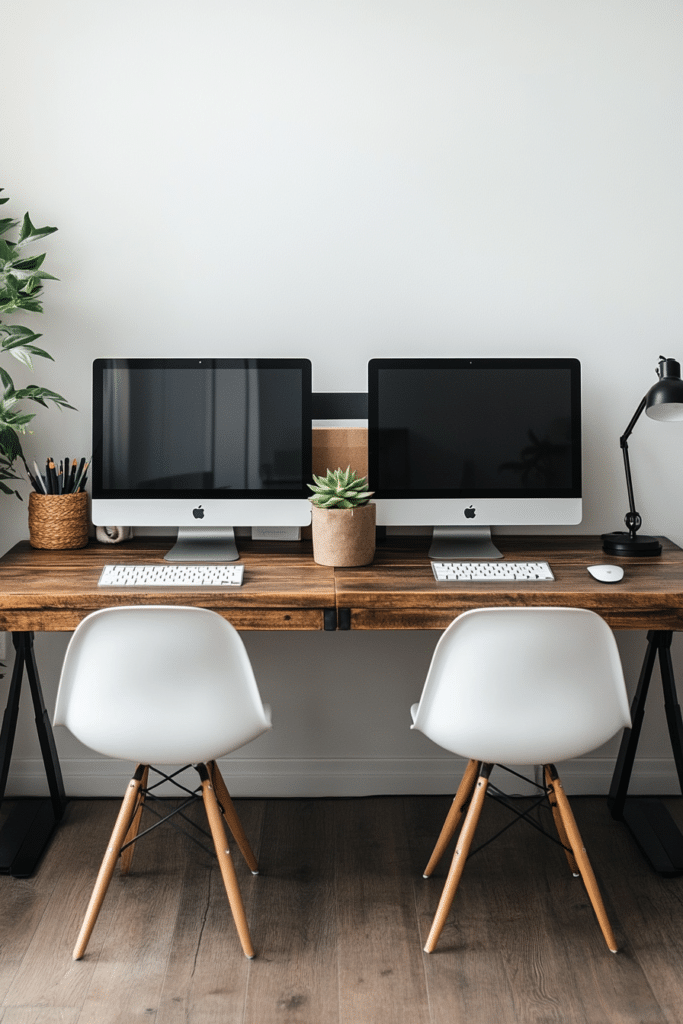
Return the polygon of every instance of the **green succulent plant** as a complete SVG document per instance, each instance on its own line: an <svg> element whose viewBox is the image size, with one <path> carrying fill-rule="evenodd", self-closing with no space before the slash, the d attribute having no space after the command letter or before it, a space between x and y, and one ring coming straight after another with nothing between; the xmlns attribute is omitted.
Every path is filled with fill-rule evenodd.
<svg viewBox="0 0 683 1024"><path fill-rule="evenodd" d="M356 471L351 470L349 465L346 469L328 470L325 477L313 475L315 483L306 485L315 493L308 498L316 507L324 509L348 509L366 505L374 492L366 490L367 484L366 477L358 477Z"/></svg>

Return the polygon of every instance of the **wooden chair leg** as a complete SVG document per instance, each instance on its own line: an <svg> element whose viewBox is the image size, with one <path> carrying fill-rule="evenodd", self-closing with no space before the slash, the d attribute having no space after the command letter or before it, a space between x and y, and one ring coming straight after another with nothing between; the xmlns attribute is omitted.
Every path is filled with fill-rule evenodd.
<svg viewBox="0 0 683 1024"><path fill-rule="evenodd" d="M544 765L544 771L549 801L554 821L560 841L564 848L569 867L574 877L579 877L580 873L579 869L571 849L561 815L558 808L556 795L554 790L549 765Z"/></svg>
<svg viewBox="0 0 683 1024"><path fill-rule="evenodd" d="M470 798L476 782L479 770L479 762L470 758L436 844L423 874L423 878L429 878L435 869L455 832L462 816L464 807Z"/></svg>
<svg viewBox="0 0 683 1024"><path fill-rule="evenodd" d="M435 948L452 904L455 893L459 884L484 802L489 777L493 764L482 764L467 814L456 846L451 865L424 950L430 954Z"/></svg>
<svg viewBox="0 0 683 1024"><path fill-rule="evenodd" d="M216 762L212 761L207 766L217 799L223 810L223 816L249 868L254 875L259 874L258 864L222 776Z"/></svg>
<svg viewBox="0 0 683 1024"><path fill-rule="evenodd" d="M550 779L566 834L603 935L610 951L617 952L616 940L608 918L596 879L584 846L570 806L557 772L553 765L547 765Z"/></svg>
<svg viewBox="0 0 683 1024"><path fill-rule="evenodd" d="M145 766L138 795L138 801L129 830L125 837L123 845L125 848L121 854L121 860L120 871L122 875L128 875L132 864L133 856L135 849L135 841L137 837L144 807L145 799L145 792L147 787L149 774L149 766Z"/></svg>
<svg viewBox="0 0 683 1024"><path fill-rule="evenodd" d="M233 862L226 838L222 815L216 799L215 791L205 764L197 766L202 782L202 793L207 816L225 888L238 934L245 956L251 959L255 956Z"/></svg>
<svg viewBox="0 0 683 1024"><path fill-rule="evenodd" d="M84 955L89 939L96 921L113 874L120 851L134 815L145 766L139 765L129 785L125 795L103 860L98 875L78 938L73 953L73 959L78 960Z"/></svg>

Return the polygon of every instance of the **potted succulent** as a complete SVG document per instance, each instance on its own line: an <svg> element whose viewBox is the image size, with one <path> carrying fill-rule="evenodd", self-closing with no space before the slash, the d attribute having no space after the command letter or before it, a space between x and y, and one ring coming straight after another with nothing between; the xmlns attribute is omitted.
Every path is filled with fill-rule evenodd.
<svg viewBox="0 0 683 1024"><path fill-rule="evenodd" d="M41 269L45 254L30 257L26 252L26 247L56 231L55 227L35 228L26 212L16 238L12 240L7 235L20 224L12 218L0 217L0 315L4 317L17 311L42 312L41 294L43 280L56 278ZM14 462L18 457L28 471L18 434L25 434L27 425L36 414L26 412L20 407L19 402L30 401L46 407L49 401L57 406L72 408L62 396L46 388L33 385L16 389L12 378L5 368L0 367L0 493L20 495L13 485L6 482L21 479L14 473ZM10 355L32 371L32 356L53 359L45 350L34 343L42 336L27 327L0 321L0 355ZM7 197L0 197L0 205L8 201Z"/></svg>
<svg viewBox="0 0 683 1024"><path fill-rule="evenodd" d="M345 470L327 470L326 477L313 475L315 483L307 485L311 489L313 554L314 560L320 564L342 567L365 565L373 561L375 549L376 506L368 501L374 492L368 491L366 477L360 477L349 467Z"/></svg>

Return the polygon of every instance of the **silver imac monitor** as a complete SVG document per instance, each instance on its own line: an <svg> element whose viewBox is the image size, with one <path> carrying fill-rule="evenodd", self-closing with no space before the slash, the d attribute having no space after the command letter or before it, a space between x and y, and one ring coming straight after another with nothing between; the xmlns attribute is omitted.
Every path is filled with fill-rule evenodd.
<svg viewBox="0 0 683 1024"><path fill-rule="evenodd" d="M142 358L138 359L97 359L93 365L92 517L94 524L178 528L178 543L165 557L172 561L231 561L238 558L233 527L308 525L311 517L307 483L311 477L311 362L306 359L254 359Z"/></svg>
<svg viewBox="0 0 683 1024"><path fill-rule="evenodd" d="M491 541L491 526L554 526L579 524L582 518L580 361L572 358L394 358L369 361L368 400L369 485L375 493L378 526L433 526L433 543L429 553L433 559L502 557Z"/></svg>

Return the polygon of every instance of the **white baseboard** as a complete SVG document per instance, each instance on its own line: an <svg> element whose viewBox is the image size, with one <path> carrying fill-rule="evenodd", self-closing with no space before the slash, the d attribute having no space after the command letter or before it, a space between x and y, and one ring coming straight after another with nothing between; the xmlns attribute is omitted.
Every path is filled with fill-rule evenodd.
<svg viewBox="0 0 683 1024"><path fill-rule="evenodd" d="M378 795L453 794L466 762L455 758L253 759L235 757L222 759L219 764L231 794L236 797L348 797ZM126 762L101 758L64 758L61 763L66 793L70 797L117 797L122 796L134 767ZM557 766L565 788L569 795L604 795L608 793L615 761L608 758L581 758ZM630 795L681 795L673 758L636 760L629 790ZM13 760L6 797L49 795L41 759ZM528 795L523 782L498 769L491 778L499 788L510 794ZM171 785L166 784L157 791L160 796L173 795ZM186 782L198 777L189 771ZM522 772L533 779L533 769Z"/></svg>

